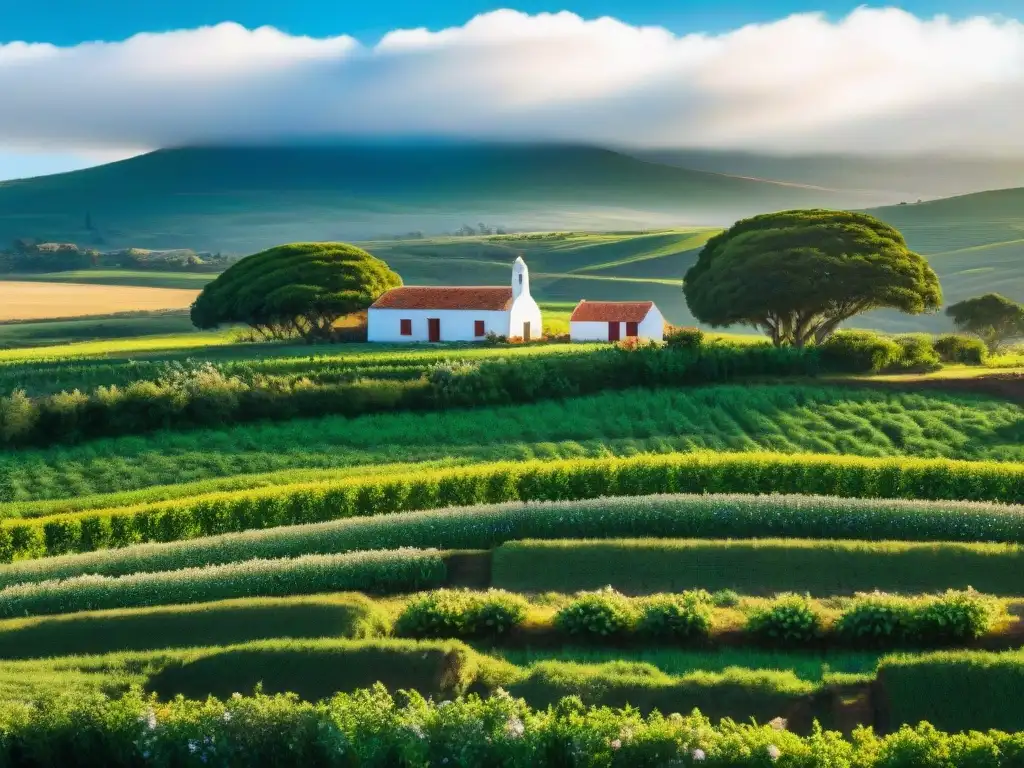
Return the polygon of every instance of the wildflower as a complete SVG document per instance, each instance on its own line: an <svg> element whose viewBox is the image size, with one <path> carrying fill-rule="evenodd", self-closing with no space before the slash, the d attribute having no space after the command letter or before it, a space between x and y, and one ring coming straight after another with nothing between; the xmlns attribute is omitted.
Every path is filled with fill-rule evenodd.
<svg viewBox="0 0 1024 768"><path fill-rule="evenodd" d="M697 748L691 751L691 755L692 759L696 762L701 762L705 760L706 756L705 752L701 749Z"/></svg>
<svg viewBox="0 0 1024 768"><path fill-rule="evenodd" d="M198 743L194 740L189 740L187 745L190 753L195 753L198 749Z"/></svg>
<svg viewBox="0 0 1024 768"><path fill-rule="evenodd" d="M155 712L151 709L147 711L146 717L139 717L140 722L144 722L149 730L154 730L157 726L157 720Z"/></svg>
<svg viewBox="0 0 1024 768"><path fill-rule="evenodd" d="M525 731L525 727L522 721L517 716L511 716L506 724L505 729L507 735L513 738L518 738L522 737Z"/></svg>
<svg viewBox="0 0 1024 768"><path fill-rule="evenodd" d="M779 731L787 729L788 722L785 718L777 717L769 722L769 726L773 729Z"/></svg>
<svg viewBox="0 0 1024 768"><path fill-rule="evenodd" d="M419 739L424 739L425 735L421 727L417 724L412 724L408 726L410 731Z"/></svg>
<svg viewBox="0 0 1024 768"><path fill-rule="evenodd" d="M232 716L231 712L227 711L226 710L223 714L223 718L224 722L229 722L232 720Z"/></svg>
<svg viewBox="0 0 1024 768"><path fill-rule="evenodd" d="M768 745L767 750L769 757L773 762L778 760L781 755L781 750L777 746L773 745Z"/></svg>
<svg viewBox="0 0 1024 768"><path fill-rule="evenodd" d="M610 745L613 750L617 750L621 748L622 744L621 739L615 739L611 741Z"/></svg>

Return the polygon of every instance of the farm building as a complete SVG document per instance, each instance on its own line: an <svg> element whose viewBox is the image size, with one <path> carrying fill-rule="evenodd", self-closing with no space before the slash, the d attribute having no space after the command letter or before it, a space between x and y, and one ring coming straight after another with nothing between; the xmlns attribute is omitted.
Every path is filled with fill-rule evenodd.
<svg viewBox="0 0 1024 768"><path fill-rule="evenodd" d="M392 289L381 296L368 310L367 339L371 342L430 342L483 340L488 333L527 340L540 337L542 332L542 321L539 307L530 294L528 267L520 256L513 264L511 284L507 286L448 287L430 286L409 286Z"/></svg>
<svg viewBox="0 0 1024 768"><path fill-rule="evenodd" d="M663 339L665 322L661 313L653 302L607 302L582 300L575 308L570 318L570 337L572 341L618 341L625 338L634 337L659 341Z"/></svg>

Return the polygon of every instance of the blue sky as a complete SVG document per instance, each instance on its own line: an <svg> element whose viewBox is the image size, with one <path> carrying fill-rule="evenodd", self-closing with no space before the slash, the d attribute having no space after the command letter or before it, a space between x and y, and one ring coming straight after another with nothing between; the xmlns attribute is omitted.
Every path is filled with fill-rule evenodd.
<svg viewBox="0 0 1024 768"><path fill-rule="evenodd" d="M1003 22L1024 17L1024 0L693 0L435 0L0 0L0 43L46 43L68 49L60 53L42 46L10 46L0 62L0 180L72 170L163 146L294 133L435 133L499 138L810 151L917 151L927 139L934 149L1024 151L1024 138L1017 128L1024 120L1024 27ZM454 36L408 36L373 60L348 55L352 47L326 38L348 35L371 47L390 31L460 28ZM790 24L766 24L809 12L823 12L827 18ZM939 13L956 21L986 15L988 24L932 23ZM710 33L717 46L677 38L693 31ZM568 21L535 16L565 10L583 17ZM755 35L728 33L752 22L766 25ZM639 32L646 26L663 27L678 39ZM629 26L585 23L604 15ZM120 43L139 33L155 33L132 43ZM282 34L250 32L268 25ZM114 43L106 46L80 46L95 41ZM494 15L502 7L521 13ZM877 9L897 8L914 16Z"/></svg>
<svg viewBox="0 0 1024 768"><path fill-rule="evenodd" d="M1023 0L909 0L867 3L848 0L562 0L523 0L497 4L488 0L289 0L79 0L0 0L0 42L20 40L68 45L90 40L120 40L139 32L155 32L234 21L249 27L272 25L292 34L319 36L350 34L368 43L392 29L425 26L432 29L462 24L474 15L505 6L529 13L568 10L586 17L609 15L632 24L663 26L676 32L728 30L749 22L768 21L797 12L822 11L834 16L844 15L861 5L899 7L923 17L941 13L957 17L985 14L1024 15Z"/></svg>

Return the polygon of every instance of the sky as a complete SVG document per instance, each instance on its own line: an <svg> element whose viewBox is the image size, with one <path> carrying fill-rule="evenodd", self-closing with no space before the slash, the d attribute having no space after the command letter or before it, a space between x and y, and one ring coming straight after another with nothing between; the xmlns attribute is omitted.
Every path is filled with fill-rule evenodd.
<svg viewBox="0 0 1024 768"><path fill-rule="evenodd" d="M825 0L566 0L564 5L522 0L507 7L483 0L377 0L373 2L342 0L137 0L0 0L0 180L70 170L166 146L331 135L434 135L503 140L577 141L613 145L706 147L784 152L927 152L1024 153L1024 0L912 0L884 6Z"/></svg>

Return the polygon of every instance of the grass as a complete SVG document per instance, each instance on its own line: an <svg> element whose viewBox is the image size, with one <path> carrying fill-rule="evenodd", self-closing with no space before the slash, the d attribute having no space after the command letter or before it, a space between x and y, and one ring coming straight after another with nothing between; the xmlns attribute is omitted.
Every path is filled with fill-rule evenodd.
<svg viewBox="0 0 1024 768"><path fill-rule="evenodd" d="M521 592L593 590L608 585L628 594L645 594L701 588L711 591L729 589L753 595L768 595L788 591L807 592L816 596L845 595L877 589L890 592L913 593L968 587L996 595L1024 595L1024 548L1013 545L983 544L921 544L888 542L814 541L791 539L729 540L636 540L524 541L505 544L494 552L492 579L494 587Z"/></svg>
<svg viewBox="0 0 1024 768"><path fill-rule="evenodd" d="M91 611L54 616L9 619L0 623L0 656L3 660L99 654L127 651L146 651L178 647L231 645L259 639L332 637L343 638L371 637L382 632L385 626L379 609L363 595L338 593L311 597L251 598L137 609Z"/></svg>
<svg viewBox="0 0 1024 768"><path fill-rule="evenodd" d="M46 273L26 273L22 274L10 273L0 275L0 282L10 281L33 282L68 283L83 285L134 286L143 287L187 289L200 289L216 277L215 273L194 273L178 271L136 270L122 269L85 269Z"/></svg>
<svg viewBox="0 0 1024 768"><path fill-rule="evenodd" d="M288 470L342 468L401 462L448 461L463 463L613 456L700 450L806 452L876 456L912 456L1011 461L1024 459L1024 408L997 400L965 395L919 394L804 386L717 386L695 389L615 392L571 400L450 412L384 414L350 419L335 417L91 441L81 446L0 454L0 472L13 502L130 491L150 487Z"/></svg>

